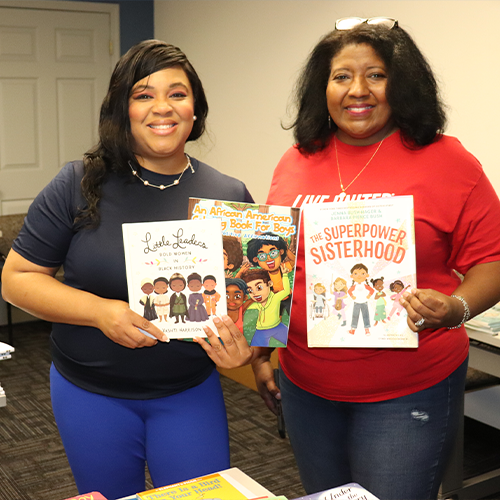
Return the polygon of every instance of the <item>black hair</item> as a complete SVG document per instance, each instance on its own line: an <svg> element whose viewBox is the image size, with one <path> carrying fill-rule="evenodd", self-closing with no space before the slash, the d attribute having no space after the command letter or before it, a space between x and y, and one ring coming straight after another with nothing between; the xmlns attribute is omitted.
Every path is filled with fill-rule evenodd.
<svg viewBox="0 0 500 500"><path fill-rule="evenodd" d="M214 280L212 281L216 282L216 280L215 276L211 275L207 275L203 278L203 282L204 284L206 280Z"/></svg>
<svg viewBox="0 0 500 500"><path fill-rule="evenodd" d="M225 282L226 288L226 290L228 286L233 285L235 286L245 294L247 293L247 287L246 283L243 279L239 278L225 278Z"/></svg>
<svg viewBox="0 0 500 500"><path fill-rule="evenodd" d="M163 277L157 277L153 282L153 284L156 284L158 282L164 282L168 287L169 282L167 278Z"/></svg>
<svg viewBox="0 0 500 500"><path fill-rule="evenodd" d="M129 162L140 175L141 168L135 157L128 110L131 91L137 82L156 72L167 68L180 67L186 74L192 87L194 100L194 113L197 117L187 141L196 140L204 133L208 110L208 105L202 84L195 70L185 55L179 48L159 40L145 40L132 47L120 59L115 67L110 80L108 91L101 106L99 124L99 143L84 155L84 176L82 180L82 190L87 206L81 210L75 221L90 227L96 227L100 221L99 204L102 193L102 185L109 171L130 173Z"/></svg>
<svg viewBox="0 0 500 500"><path fill-rule="evenodd" d="M200 281L201 284L202 279L201 275L195 272L191 274L190 274L187 279L187 281L188 285L191 281L195 280Z"/></svg>
<svg viewBox="0 0 500 500"><path fill-rule="evenodd" d="M350 30L334 30L323 37L313 49L296 84L294 97L297 108L296 116L289 128L293 128L298 150L305 155L312 154L324 149L337 129L337 125L332 121L329 125L326 92L333 58L347 45L366 44L372 47L385 64L388 78L386 90L386 97L392 112L392 119L400 130L403 143L408 148L415 149L432 143L443 133L446 122L445 108L440 96L436 80L428 62L408 33L400 27L390 29L377 25L369 25L364 23Z"/></svg>

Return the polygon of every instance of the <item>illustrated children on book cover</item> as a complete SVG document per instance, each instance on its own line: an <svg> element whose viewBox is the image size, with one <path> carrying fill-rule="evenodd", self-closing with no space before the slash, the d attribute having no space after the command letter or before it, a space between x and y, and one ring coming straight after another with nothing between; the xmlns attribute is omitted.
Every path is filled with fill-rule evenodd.
<svg viewBox="0 0 500 500"><path fill-rule="evenodd" d="M195 220L217 218L221 220L223 235L223 254L226 279L226 294L228 299L241 292L243 297L238 296L238 301L231 300L229 308L230 315L241 330L251 346L285 347L287 342L290 317L300 214L299 208L237 203L226 201L190 198L189 207L190 217Z"/></svg>
<svg viewBox="0 0 500 500"><path fill-rule="evenodd" d="M215 219L207 221L172 221L123 224L123 233L130 308L153 323L171 338L189 338L206 335L203 329L205 325L217 332L212 318L226 313L226 304L225 295L218 292L220 282L224 288L224 263L222 251L222 236L220 220Z"/></svg>
<svg viewBox="0 0 500 500"><path fill-rule="evenodd" d="M308 311L307 325L309 347L394 347L405 348L418 346L418 335L407 326L406 312L399 301L405 291L410 287L416 287L416 272L413 209L413 199L410 195L369 200L315 204L310 204L303 207L306 282L307 286L306 296Z"/></svg>

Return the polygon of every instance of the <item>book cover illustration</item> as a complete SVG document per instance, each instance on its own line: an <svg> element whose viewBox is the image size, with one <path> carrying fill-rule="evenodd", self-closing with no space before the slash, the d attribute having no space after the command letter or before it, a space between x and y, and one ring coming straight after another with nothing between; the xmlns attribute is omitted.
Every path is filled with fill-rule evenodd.
<svg viewBox="0 0 500 500"><path fill-rule="evenodd" d="M296 208L205 199L191 198L189 204L190 217L194 220L218 219L222 224L224 268L226 279L226 289L228 314L243 333L249 344L253 346L286 347L291 308L300 216L300 209Z"/></svg>
<svg viewBox="0 0 500 500"><path fill-rule="evenodd" d="M170 485L153 489L137 494L138 500L171 500L178 499L203 500L232 500L265 499L272 497L272 493L267 490L240 470L236 468L231 468L226 470Z"/></svg>
<svg viewBox="0 0 500 500"><path fill-rule="evenodd" d="M107 500L101 493L97 492L89 492L91 493L82 494L66 499L67 500Z"/></svg>
<svg viewBox="0 0 500 500"><path fill-rule="evenodd" d="M206 337L203 326L208 326L217 334L213 318L227 313L222 248L221 224L218 220L203 221L185 220L173 221L122 224L124 243L129 300L130 308L153 323L171 338L191 338L197 336Z"/></svg>
<svg viewBox="0 0 500 500"><path fill-rule="evenodd" d="M308 495L294 499L295 500L380 500L357 483L350 483L345 485L313 494Z"/></svg>
<svg viewBox="0 0 500 500"><path fill-rule="evenodd" d="M407 288L416 287L416 272L413 203L413 196L398 196L386 198L307 205L303 209L305 255L308 347L374 347L405 348L418 347L418 334L411 331L407 324L407 314L399 300Z"/></svg>

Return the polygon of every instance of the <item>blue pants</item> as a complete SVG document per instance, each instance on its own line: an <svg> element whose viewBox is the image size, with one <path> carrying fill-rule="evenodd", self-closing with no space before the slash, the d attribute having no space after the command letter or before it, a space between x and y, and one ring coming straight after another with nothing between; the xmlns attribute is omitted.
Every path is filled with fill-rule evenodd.
<svg viewBox="0 0 500 500"><path fill-rule="evenodd" d="M146 462L155 488L224 469L229 467L229 442L226 411L217 370L203 384L171 396L149 400L135 400L114 398L88 392L69 382L52 365L51 370L51 395L54 414L68 459L80 494L98 490L110 500L130 495L145 490L145 466Z"/></svg>
<svg viewBox="0 0 500 500"><path fill-rule="evenodd" d="M379 498L385 500L423 500L436 499L446 464L457 434L467 366L467 359L456 371L443 381L429 388L413 394L385 401L370 403L356 403L331 401L314 395L297 387L280 371L280 380L283 410L287 429L305 490L309 494L356 481Z"/></svg>
<svg viewBox="0 0 500 500"><path fill-rule="evenodd" d="M262 330L256 329L251 341L251 346L269 346L271 338L274 338L282 343L286 345L288 336L288 327L282 323L279 323L277 326L269 329Z"/></svg>

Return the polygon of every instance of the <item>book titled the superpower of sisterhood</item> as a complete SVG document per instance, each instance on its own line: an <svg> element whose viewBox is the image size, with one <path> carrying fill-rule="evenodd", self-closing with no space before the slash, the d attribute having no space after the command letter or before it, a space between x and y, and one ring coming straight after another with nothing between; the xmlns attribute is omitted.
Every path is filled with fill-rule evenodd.
<svg viewBox="0 0 500 500"><path fill-rule="evenodd" d="M304 226L308 343L309 347L372 347L409 348L418 346L418 335L407 326L407 313L399 301L406 290L416 286L416 270L413 201L413 196L396 196L387 198L306 205L303 209L303 222Z"/></svg>

